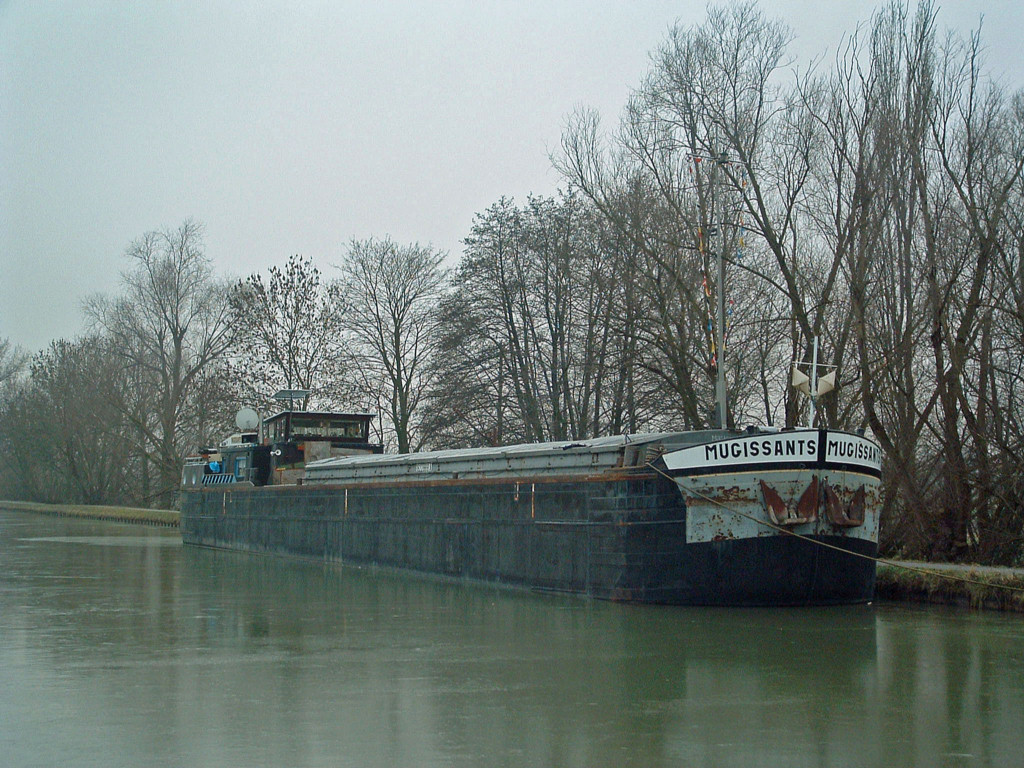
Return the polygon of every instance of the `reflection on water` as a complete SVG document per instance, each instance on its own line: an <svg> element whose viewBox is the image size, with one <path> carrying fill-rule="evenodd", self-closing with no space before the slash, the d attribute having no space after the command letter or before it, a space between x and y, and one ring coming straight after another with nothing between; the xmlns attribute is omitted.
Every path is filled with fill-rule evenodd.
<svg viewBox="0 0 1024 768"><path fill-rule="evenodd" d="M176 536L144 536L122 535L76 535L74 536L47 536L22 538L20 542L48 542L70 544L75 545L88 544L96 546L127 546L131 547L146 546L180 546L180 539Z"/></svg>
<svg viewBox="0 0 1024 768"><path fill-rule="evenodd" d="M1024 704L1024 626L1020 617L883 606L802 610L744 610L634 607L448 583L407 575L181 547L171 531L0 512L0 747L9 765L568 766L756 765L781 766L910 765L1007 765L1020 761Z"/></svg>

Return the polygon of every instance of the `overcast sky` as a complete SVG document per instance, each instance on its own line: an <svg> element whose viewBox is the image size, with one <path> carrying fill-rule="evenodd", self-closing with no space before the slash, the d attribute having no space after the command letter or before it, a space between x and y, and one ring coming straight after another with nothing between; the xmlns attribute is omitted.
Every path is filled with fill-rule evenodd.
<svg viewBox="0 0 1024 768"><path fill-rule="evenodd" d="M596 107L609 127L648 67L648 57L672 23L697 24L704 19L705 3L651 0L411 2L101 2L97 0L0 0L0 335L31 351L83 332L82 299L97 292L116 293L128 243L149 230L177 227L188 216L205 224L206 251L220 274L241 277L281 264L294 252L313 258L329 277L350 239L389 235L401 242L430 243L457 256L474 217L503 195L552 194L560 183L549 162L569 113L579 106ZM1024 87L1023 3L1019 0L949 0L940 11L940 25L966 31L976 26L982 14L990 67L1012 89ZM800 65L831 49L878 5L854 0L763 0L764 11L787 22L797 36L790 50Z"/></svg>

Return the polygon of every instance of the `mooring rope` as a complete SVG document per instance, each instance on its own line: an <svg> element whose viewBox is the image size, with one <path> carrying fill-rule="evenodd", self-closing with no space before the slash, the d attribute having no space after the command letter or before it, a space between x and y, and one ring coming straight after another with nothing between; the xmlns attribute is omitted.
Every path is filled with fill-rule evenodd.
<svg viewBox="0 0 1024 768"><path fill-rule="evenodd" d="M780 533L786 534L819 546L892 567L952 581L990 588L1000 589L1016 593L1024 593L1024 588L1011 585L983 581L936 570L918 567L880 557L860 553L805 535L739 510L694 488L687 486L658 467L647 461L646 466L682 488L712 504Z"/></svg>

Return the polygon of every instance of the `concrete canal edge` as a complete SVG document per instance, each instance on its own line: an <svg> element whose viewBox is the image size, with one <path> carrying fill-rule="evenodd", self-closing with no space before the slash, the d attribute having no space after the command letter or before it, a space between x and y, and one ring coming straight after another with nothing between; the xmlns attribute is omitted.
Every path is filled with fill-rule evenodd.
<svg viewBox="0 0 1024 768"><path fill-rule="evenodd" d="M914 562L888 561L878 563L875 600L903 602L941 604L980 609L1024 613L1024 569ZM179 527L179 511L114 506L51 504L0 500L0 510L18 511L59 516L168 527Z"/></svg>
<svg viewBox="0 0 1024 768"><path fill-rule="evenodd" d="M171 510L162 510L114 506L58 504L50 504L0 500L0 510L19 511L65 517L75 517L107 521L179 528L179 512Z"/></svg>

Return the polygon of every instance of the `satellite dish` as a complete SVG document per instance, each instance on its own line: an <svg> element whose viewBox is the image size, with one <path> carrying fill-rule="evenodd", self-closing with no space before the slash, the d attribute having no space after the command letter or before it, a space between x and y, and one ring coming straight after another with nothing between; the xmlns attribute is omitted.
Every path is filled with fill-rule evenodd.
<svg viewBox="0 0 1024 768"><path fill-rule="evenodd" d="M253 408L242 408L237 412L235 420L236 426L243 431L252 431L257 429L260 421L258 413Z"/></svg>

